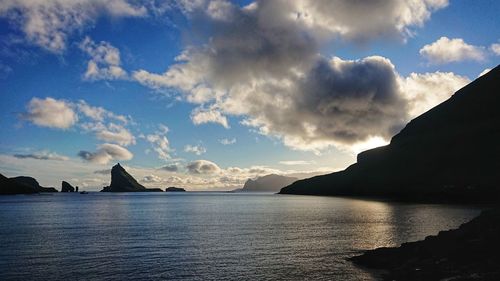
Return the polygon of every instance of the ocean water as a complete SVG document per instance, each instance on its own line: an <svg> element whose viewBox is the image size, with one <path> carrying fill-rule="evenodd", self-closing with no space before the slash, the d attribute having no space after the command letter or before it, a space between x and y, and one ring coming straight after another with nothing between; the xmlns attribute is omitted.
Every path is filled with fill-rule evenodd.
<svg viewBox="0 0 500 281"><path fill-rule="evenodd" d="M363 250L384 246L395 246L404 242L418 240L442 230L454 228L480 213L479 207L395 203L332 197L279 195L264 193L253 194L235 193L178 193L68 194L0 196L0 280L377 280L375 275L345 260Z"/></svg>

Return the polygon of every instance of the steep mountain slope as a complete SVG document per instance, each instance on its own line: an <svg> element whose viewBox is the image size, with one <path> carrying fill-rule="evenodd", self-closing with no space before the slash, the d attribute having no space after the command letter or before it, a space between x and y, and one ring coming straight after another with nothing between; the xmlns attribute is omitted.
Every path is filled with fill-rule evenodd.
<svg viewBox="0 0 500 281"><path fill-rule="evenodd" d="M281 194L353 195L358 196L383 196L414 200L458 201L468 202L473 201L495 201L499 199L500 177L500 65L493 70L456 92L451 98L411 121L400 133L393 137L389 145L362 152L357 156L357 162L343 171L298 181L282 189Z"/></svg>
<svg viewBox="0 0 500 281"><path fill-rule="evenodd" d="M288 177L274 174L270 174L265 176L259 177L255 180L249 179L245 182L243 189L240 191L267 191L278 192L282 188L296 181L298 179L293 177Z"/></svg>

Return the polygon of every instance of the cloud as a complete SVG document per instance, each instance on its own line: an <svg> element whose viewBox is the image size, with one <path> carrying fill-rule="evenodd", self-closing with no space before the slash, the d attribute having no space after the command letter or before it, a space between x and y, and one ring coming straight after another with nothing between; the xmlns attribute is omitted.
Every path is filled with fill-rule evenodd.
<svg viewBox="0 0 500 281"><path fill-rule="evenodd" d="M425 74L412 73L407 77L402 79L401 83L402 91L406 96L409 102L409 114L411 118L415 117L425 112L433 107L449 98L455 92L467 84L471 82L469 78L449 72L435 72L433 73L423 73Z"/></svg>
<svg viewBox="0 0 500 281"><path fill-rule="evenodd" d="M159 159L166 160L170 159L171 157L170 153L172 152L168 138L166 136L169 130L165 125L161 124L159 126L159 130L151 134L149 134L145 136L144 137L150 144L152 148L157 154Z"/></svg>
<svg viewBox="0 0 500 281"><path fill-rule="evenodd" d="M180 169L179 168L177 164L169 164L171 165L166 165L158 169L163 170L170 172L176 172Z"/></svg>
<svg viewBox="0 0 500 281"><path fill-rule="evenodd" d="M83 100L79 100L77 104L76 102L76 107L80 113L81 113L87 117L95 121L101 121L101 122L105 120L105 118L109 118L124 123L122 124L127 124L129 120L130 119L125 116L116 114L101 107L92 106Z"/></svg>
<svg viewBox="0 0 500 281"><path fill-rule="evenodd" d="M198 174L214 174L219 172L220 168L214 163L210 161L206 160L197 160L188 164L186 167L189 173Z"/></svg>
<svg viewBox="0 0 500 281"><path fill-rule="evenodd" d="M154 175L146 175L148 176L144 176L141 181L145 183L160 183L164 180L162 178Z"/></svg>
<svg viewBox="0 0 500 281"><path fill-rule="evenodd" d="M491 71L493 69L489 68L487 68L483 70L478 76L478 77L482 76L487 73Z"/></svg>
<svg viewBox="0 0 500 281"><path fill-rule="evenodd" d="M197 155L201 155L205 153L206 153L206 148L200 145L187 145L184 147L184 151L186 152L193 153Z"/></svg>
<svg viewBox="0 0 500 281"><path fill-rule="evenodd" d="M121 66L120 51L107 42L103 41L96 43L88 36L80 43L80 49L82 50L90 56L84 78L88 80L108 80L123 79L127 78L127 73Z"/></svg>
<svg viewBox="0 0 500 281"><path fill-rule="evenodd" d="M123 126L112 123L110 123L107 128L103 128L100 130L96 131L96 138L104 141L109 142L116 143L123 146L127 146L136 143L135 137L126 129Z"/></svg>
<svg viewBox="0 0 500 281"><path fill-rule="evenodd" d="M500 43L495 43L491 45L490 48L490 49L495 55L500 56Z"/></svg>
<svg viewBox="0 0 500 281"><path fill-rule="evenodd" d="M222 138L224 139L220 139L219 142L220 143L223 145L231 145L236 143L236 138L229 139L227 138Z"/></svg>
<svg viewBox="0 0 500 281"><path fill-rule="evenodd" d="M124 0L98 0L94 1L78 0L67 1L61 0L48 0L42 1L20 0L8 0L0 2L0 17L8 18L14 26L22 31L27 41L44 49L50 52L57 53L62 53L66 48L66 43L69 37L73 32L81 30L95 23L99 16L104 15L108 15L114 18L129 17L141 17L146 15L147 11L144 6L132 4L132 1Z"/></svg>
<svg viewBox="0 0 500 281"><path fill-rule="evenodd" d="M29 154L18 154L12 155L16 158L23 159L32 158L30 159L43 160L50 160L61 161L65 161L69 160L69 158L65 156L63 156L53 152L43 151L39 152L37 152Z"/></svg>
<svg viewBox="0 0 500 281"><path fill-rule="evenodd" d="M315 163L312 161L296 160L291 160L289 161L280 161L279 163L283 165L310 165Z"/></svg>
<svg viewBox="0 0 500 281"><path fill-rule="evenodd" d="M125 148L115 144L106 143L99 146L97 152L79 151L78 156L84 160L94 163L99 164L106 164L111 161L120 160L129 160L133 158L133 154Z"/></svg>
<svg viewBox="0 0 500 281"><path fill-rule="evenodd" d="M92 173L96 174L105 175L110 175L111 171L111 169L104 169L100 170L97 170Z"/></svg>
<svg viewBox="0 0 500 281"><path fill-rule="evenodd" d="M40 99L35 97L30 100L27 106L27 112L21 115L22 118L30 121L38 126L62 129L67 129L74 125L78 121L78 117L76 113L72 108L71 104L63 100L58 100L48 97L44 99Z"/></svg>
<svg viewBox="0 0 500 281"><path fill-rule="evenodd" d="M379 144L381 139L386 141L403 127L410 117L409 111L412 103L401 90L401 79L388 59L378 56L373 56L355 60L346 60L336 57L326 57L320 54L322 47L336 38L361 42L373 39L389 37L404 39L411 35L414 28L422 25L435 10L445 7L449 1L308 1L304 0L292 1L258 1L241 8L224 1L213 2L203 1L192 2L182 9L193 22L193 32L207 39L201 44L188 45L176 59L176 63L160 74L139 70L132 74L134 79L145 86L155 89L175 90L188 102L198 105L191 114L193 124L217 123L229 128L227 116L236 116L242 118L242 124L253 128L261 134L279 139L289 148L318 152L332 146L345 148Z"/></svg>
<svg viewBox="0 0 500 281"><path fill-rule="evenodd" d="M446 37L442 37L431 44L426 45L418 52L431 63L436 64L443 64L453 62L457 62L467 60L479 61L483 61L486 56L485 48L480 46L476 46L465 43L463 39L459 38L450 39Z"/></svg>
<svg viewBox="0 0 500 281"><path fill-rule="evenodd" d="M221 125L226 128L230 128L226 117L222 115L220 111L212 109L206 110L202 108L198 108L192 112L191 117L192 122L196 125L198 125L208 123L216 123Z"/></svg>

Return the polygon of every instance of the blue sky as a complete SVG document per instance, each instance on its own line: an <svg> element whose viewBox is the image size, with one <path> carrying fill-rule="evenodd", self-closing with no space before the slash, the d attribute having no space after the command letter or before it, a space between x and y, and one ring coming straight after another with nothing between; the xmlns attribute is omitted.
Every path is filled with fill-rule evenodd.
<svg viewBox="0 0 500 281"><path fill-rule="evenodd" d="M498 66L500 51L500 21L496 12L500 9L499 1L448 1L444 0L410 1L361 2L337 1L221 1L58 1L6 1L0 3L0 125L3 129L0 144L0 172L8 176L32 175L45 185L59 186L62 179L95 191L110 180L104 171L117 162L124 163L144 185L164 187L171 185L185 186L194 189L231 189L242 185L245 179L271 173L287 174L303 177L342 169L353 163L357 152L386 143L409 120L439 103L487 69Z"/></svg>

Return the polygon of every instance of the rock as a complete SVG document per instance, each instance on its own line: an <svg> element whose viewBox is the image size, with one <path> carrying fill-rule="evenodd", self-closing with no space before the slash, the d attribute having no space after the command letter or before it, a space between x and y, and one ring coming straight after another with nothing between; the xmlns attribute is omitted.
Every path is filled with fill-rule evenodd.
<svg viewBox="0 0 500 281"><path fill-rule="evenodd" d="M183 188L173 187L169 187L165 189L165 192L184 192L187 191Z"/></svg>
<svg viewBox="0 0 500 281"><path fill-rule="evenodd" d="M102 192L150 192L154 191L157 192L161 192L162 190L158 188L151 189L147 189L136 181L119 163L112 167L111 172L111 184L103 188Z"/></svg>
<svg viewBox="0 0 500 281"><path fill-rule="evenodd" d="M247 191L262 192L267 191L278 192L282 188L298 180L297 178L292 177L288 177L274 174L270 174L265 176L259 177L255 180L249 179L245 182L244 186L241 191L245 192Z"/></svg>
<svg viewBox="0 0 500 281"><path fill-rule="evenodd" d="M75 192L75 188L72 185L65 181L62 181L61 192Z"/></svg>
<svg viewBox="0 0 500 281"><path fill-rule="evenodd" d="M343 171L298 181L282 189L280 194L342 195L353 196L377 196L390 197L403 200L421 201L460 202L466 203L490 201L500 202L500 173L498 169L500 161L500 96L500 65L456 92L451 98L409 122L403 130L393 137L389 145L365 151L358 155L357 162Z"/></svg>
<svg viewBox="0 0 500 281"><path fill-rule="evenodd" d="M385 270L387 273L383 276L385 280L426 280L431 281L436 280L500 280L500 239L500 209L495 209L482 212L478 217L454 230L442 231L436 236L430 236L421 241L406 243L396 248L383 248L367 251L362 255L351 258L354 263L369 268ZM470 277L475 275L475 279Z"/></svg>
<svg viewBox="0 0 500 281"><path fill-rule="evenodd" d="M39 191L32 187L18 182L12 179L10 179L0 174L0 195L4 195L23 194L31 194L36 193Z"/></svg>
<svg viewBox="0 0 500 281"><path fill-rule="evenodd" d="M36 191L37 192L58 192L55 188L51 187L44 187L40 186L37 180L31 177L23 176L17 176L19 177L14 177L10 179L13 180L19 183L30 187Z"/></svg>

